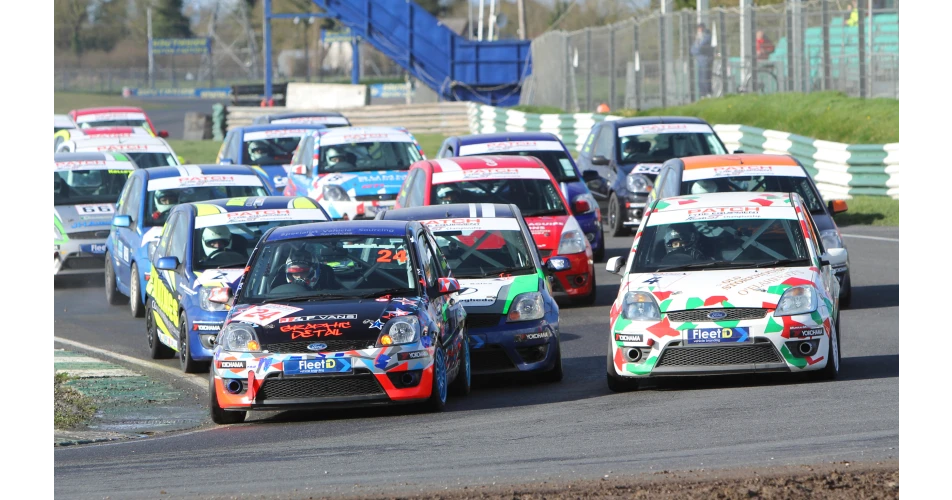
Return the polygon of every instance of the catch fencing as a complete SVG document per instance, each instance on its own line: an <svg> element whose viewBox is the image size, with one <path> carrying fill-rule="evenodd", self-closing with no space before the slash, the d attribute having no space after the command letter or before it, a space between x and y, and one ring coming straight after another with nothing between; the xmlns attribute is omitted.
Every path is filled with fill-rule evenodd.
<svg viewBox="0 0 952 500"><path fill-rule="evenodd" d="M845 0L815 0L745 8L718 8L705 11L699 18L697 11L658 12L609 25L570 32L553 31L534 39L531 46L533 70L523 87L519 104L554 106L571 112L594 111L601 102L613 109L623 108L644 109L688 104L706 96L716 97L737 93L808 92L838 90L855 97L899 97L899 0L875 0L870 10L868 0L861 0L853 20ZM699 20L708 26L712 49L692 52ZM757 55L757 32L764 34L764 50L773 44L773 51ZM709 60L709 72L700 69ZM703 84L709 74L710 88Z"/></svg>

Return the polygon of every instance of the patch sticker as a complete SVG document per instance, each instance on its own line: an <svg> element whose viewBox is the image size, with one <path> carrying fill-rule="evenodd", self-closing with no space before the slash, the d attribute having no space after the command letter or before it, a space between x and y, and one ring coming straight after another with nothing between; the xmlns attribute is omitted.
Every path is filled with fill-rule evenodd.
<svg viewBox="0 0 952 500"><path fill-rule="evenodd" d="M254 175L237 175L228 174L224 175L202 175L179 177L173 177L149 180L147 190L151 192L157 190L194 187L213 186L263 186L260 178Z"/></svg>
<svg viewBox="0 0 952 500"><path fill-rule="evenodd" d="M286 118L274 120L271 121L272 124L297 123L310 123L321 124L344 125L350 125L345 117L329 116L313 116L311 117L300 117Z"/></svg>
<svg viewBox="0 0 952 500"><path fill-rule="evenodd" d="M655 124L619 127L618 132L619 137L625 137L646 134L660 134L683 133L704 133L713 134L714 132L710 126L704 124L688 123L674 123L670 124Z"/></svg>
<svg viewBox="0 0 952 500"><path fill-rule="evenodd" d="M122 170L124 173L133 171L132 163L127 162L100 160L84 160L80 161L55 162L55 171L84 170Z"/></svg>
<svg viewBox="0 0 952 500"><path fill-rule="evenodd" d="M275 209L240 211L200 216L195 218L195 228L200 229L208 227L244 223L295 220L316 222L328 220L320 209Z"/></svg>
<svg viewBox="0 0 952 500"><path fill-rule="evenodd" d="M688 344L736 343L745 342L749 337L749 327L735 327L733 328L695 328L686 330L685 333Z"/></svg>
<svg viewBox="0 0 952 500"><path fill-rule="evenodd" d="M698 168L686 168L682 175L682 181L692 181L700 179L753 176L772 176L807 177L806 171L798 166L746 165L737 165L735 166L729 166Z"/></svg>
<svg viewBox="0 0 952 500"><path fill-rule="evenodd" d="M128 112L114 113L101 113L80 115L76 117L75 122L79 124L91 122L125 120L140 120L144 122L146 121L145 115L141 113Z"/></svg>
<svg viewBox="0 0 952 500"><path fill-rule="evenodd" d="M301 137L307 134L311 130L303 129L296 129L291 128L287 129L270 130L249 132L248 132L243 135L243 142L246 143L257 140L277 138L290 138Z"/></svg>
<svg viewBox="0 0 952 500"><path fill-rule="evenodd" d="M451 231L474 231L481 230L485 231L500 230L515 230L519 232L520 228L517 220L512 218L457 218L453 219L443 219L425 220L419 221L432 231L430 232Z"/></svg>
<svg viewBox="0 0 952 500"><path fill-rule="evenodd" d="M278 304L267 304L265 305L258 305L247 309L238 315L232 318L233 321L241 321L255 324L263 326L278 320L282 317L286 316L303 309L291 306Z"/></svg>
<svg viewBox="0 0 952 500"><path fill-rule="evenodd" d="M454 171L432 173L432 185L474 180L526 179L538 179L549 180L548 173L544 168L479 168Z"/></svg>
<svg viewBox="0 0 952 500"><path fill-rule="evenodd" d="M484 154L490 154L502 151L563 151L563 145L556 141L543 141L508 141L478 144L462 145L459 149L458 156L464 156Z"/></svg>

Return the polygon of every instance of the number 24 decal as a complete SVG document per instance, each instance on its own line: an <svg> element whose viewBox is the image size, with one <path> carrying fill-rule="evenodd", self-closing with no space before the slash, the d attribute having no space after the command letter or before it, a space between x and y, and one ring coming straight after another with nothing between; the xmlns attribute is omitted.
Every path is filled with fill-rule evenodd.
<svg viewBox="0 0 952 500"><path fill-rule="evenodd" d="M378 257L375 262L389 263L395 260L401 264L405 263L407 259L406 250L398 250L395 254L391 250L385 249L379 249L378 252Z"/></svg>

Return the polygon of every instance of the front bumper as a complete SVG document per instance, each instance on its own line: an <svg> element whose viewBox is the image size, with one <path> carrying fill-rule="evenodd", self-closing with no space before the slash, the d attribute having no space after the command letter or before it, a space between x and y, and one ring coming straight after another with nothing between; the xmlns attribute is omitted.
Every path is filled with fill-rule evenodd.
<svg viewBox="0 0 952 500"><path fill-rule="evenodd" d="M104 255L106 251L105 241L85 240L70 240L54 246L54 275L70 275L102 273L105 268L105 260Z"/></svg>
<svg viewBox="0 0 952 500"><path fill-rule="evenodd" d="M648 194L642 195L629 195L625 197L624 204L625 208L622 212L623 220L622 222L624 226L639 226L641 222L646 204Z"/></svg>
<svg viewBox="0 0 952 500"><path fill-rule="evenodd" d="M554 255L568 258L572 266L566 270L547 273L554 297L583 297L593 292L594 269L593 258L590 253L581 253L565 255L554 254ZM548 261L548 257L543 260Z"/></svg>
<svg viewBox="0 0 952 500"><path fill-rule="evenodd" d="M416 344L340 352L316 353L235 353L216 350L211 369L219 404L223 409L258 410L324 408L425 401L430 397L434 373L433 363L435 348ZM353 371L346 373L308 374L286 374L286 365L303 361L346 362L351 364ZM401 361L401 353L406 357L412 354L413 358Z"/></svg>
<svg viewBox="0 0 952 500"><path fill-rule="evenodd" d="M505 315L497 314L467 314L472 375L479 375L501 373L546 371L554 367L559 350L558 323L552 323L545 319L507 324Z"/></svg>
<svg viewBox="0 0 952 500"><path fill-rule="evenodd" d="M330 201L322 199L318 201L322 208L324 208L333 220L366 220L373 219L376 215L378 211L384 208L390 209L395 206L395 201Z"/></svg>
<svg viewBox="0 0 952 500"><path fill-rule="evenodd" d="M830 318L817 313L778 318L772 317L772 309L761 319L723 322L719 325L712 322L680 323L663 318L662 322L633 322L619 319L616 324L624 324L623 328L615 330L609 340L615 375L622 377L650 377L772 372L799 372L819 370L825 367L829 358L831 326ZM730 328L736 333L745 329L749 337L743 342L718 342L707 344L689 344L689 337L693 331ZM802 344L810 348L805 352L801 351Z"/></svg>

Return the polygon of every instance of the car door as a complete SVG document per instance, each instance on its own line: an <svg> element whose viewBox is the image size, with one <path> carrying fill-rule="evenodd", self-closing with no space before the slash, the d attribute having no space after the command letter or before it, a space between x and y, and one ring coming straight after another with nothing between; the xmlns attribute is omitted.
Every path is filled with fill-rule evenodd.
<svg viewBox="0 0 952 500"><path fill-rule="evenodd" d="M431 303L433 318L437 323L441 342L446 348L447 362L447 369L451 374L459 364L459 352L455 347L459 345L459 337L462 333L459 322L461 319L459 310L453 307L455 305L454 294L440 294L438 280L442 277L448 277L442 271L439 259L438 247L426 231L421 228L415 232L417 248L422 262L422 279Z"/></svg>
<svg viewBox="0 0 952 500"><path fill-rule="evenodd" d="M602 210L607 210L611 194L611 187L616 179L614 163L614 129L609 125L602 125L598 130L591 147L590 166L584 167L598 172L598 178L591 180L586 183ZM607 161L607 164L595 164L601 161Z"/></svg>
<svg viewBox="0 0 952 500"><path fill-rule="evenodd" d="M116 252L114 263L118 260L118 264L115 268L117 278L122 289L127 290L131 284L130 275L131 266L135 252L139 247L141 236L138 228L141 222L141 204L145 187L142 175L136 175L131 180L128 195L123 195L121 204L117 211L117 215L128 215L131 220L129 227L116 227L114 247Z"/></svg>
<svg viewBox="0 0 952 500"><path fill-rule="evenodd" d="M174 214L163 230L169 234L169 240L163 256L168 257L174 257L178 259L179 264L175 270L156 270L158 282L154 284L165 288L169 295L168 299L169 305L163 308L166 318L166 323L170 332L177 332L179 326L178 307L182 296L178 288L191 285L185 274L186 265L186 253L189 237L189 219L184 212ZM157 256L153 256L153 263L157 260ZM163 240L167 234L163 232ZM159 252L157 246L156 255Z"/></svg>

